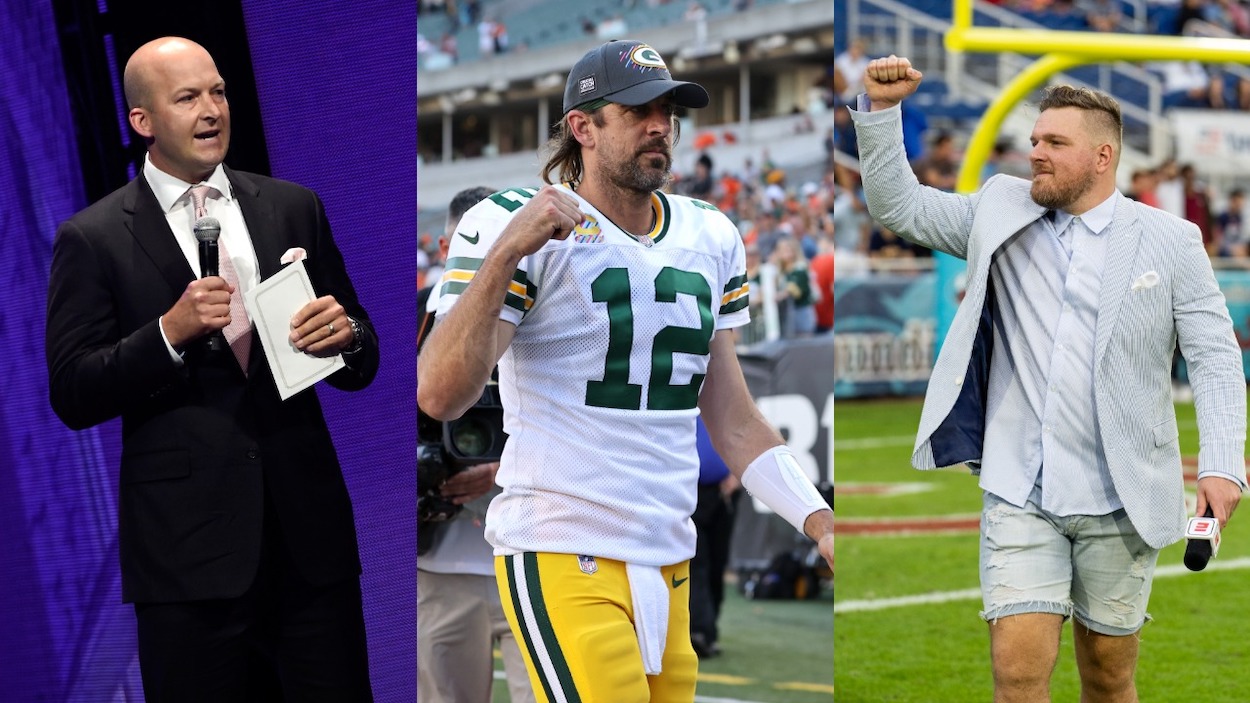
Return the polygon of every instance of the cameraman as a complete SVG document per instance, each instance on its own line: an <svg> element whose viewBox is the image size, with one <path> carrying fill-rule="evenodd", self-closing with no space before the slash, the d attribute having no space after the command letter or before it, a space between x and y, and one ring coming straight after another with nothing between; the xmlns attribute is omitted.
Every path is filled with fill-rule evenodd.
<svg viewBox="0 0 1250 703"><path fill-rule="evenodd" d="M501 606L493 568L493 550L484 537L484 516L490 500L499 492L493 482L499 464L494 461L454 471L439 488L440 498L459 508L447 521L422 523L421 529L435 533L428 549L420 552L418 567L418 699L423 703L490 703L493 678L493 643L498 640L503 656L512 703L531 703L535 700L518 646L510 631ZM445 260L450 240L463 213L495 191L479 186L458 192L451 201L444 235L439 238L440 252ZM422 312L417 352L437 304L439 282L418 293L419 308ZM420 544L427 544L428 534L420 537Z"/></svg>

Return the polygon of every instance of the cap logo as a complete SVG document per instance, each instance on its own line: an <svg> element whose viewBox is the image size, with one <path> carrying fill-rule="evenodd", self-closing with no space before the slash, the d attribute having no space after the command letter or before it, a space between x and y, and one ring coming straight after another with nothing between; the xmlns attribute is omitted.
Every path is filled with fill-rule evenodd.
<svg viewBox="0 0 1250 703"><path fill-rule="evenodd" d="M589 76L581 79L579 82L579 95L583 95L587 93L595 90L595 81L594 76Z"/></svg>
<svg viewBox="0 0 1250 703"><path fill-rule="evenodd" d="M662 69L667 70L666 64L659 53L653 48L648 45L640 44L635 47L629 52L628 61L638 68L641 72L650 69Z"/></svg>

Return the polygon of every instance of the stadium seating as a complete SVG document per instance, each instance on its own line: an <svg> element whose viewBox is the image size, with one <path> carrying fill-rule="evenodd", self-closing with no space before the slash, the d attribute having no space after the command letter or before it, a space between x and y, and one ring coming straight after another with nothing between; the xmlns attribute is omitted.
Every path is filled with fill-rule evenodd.
<svg viewBox="0 0 1250 703"><path fill-rule="evenodd" d="M689 6L689 0L675 0L652 7L644 0L625 2L618 0L505 0L484 3L481 13L482 17L500 19L506 25L510 50L523 46L534 49L553 46L582 39L586 34L582 26L584 19L596 24L615 16L620 16L627 30L627 36L609 38L640 38L648 28L669 25L681 22ZM454 34L457 44L459 64L481 59L477 25L460 27ZM418 18L418 31L429 41L436 42L443 34L452 30L452 20L442 13L425 12ZM709 17L732 13L740 0L699 0ZM752 0L755 7L784 3L789 0Z"/></svg>

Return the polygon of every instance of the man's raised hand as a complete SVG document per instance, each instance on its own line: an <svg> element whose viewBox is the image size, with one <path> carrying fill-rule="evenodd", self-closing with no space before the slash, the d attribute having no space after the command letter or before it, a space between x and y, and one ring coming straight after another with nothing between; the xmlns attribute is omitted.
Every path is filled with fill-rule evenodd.
<svg viewBox="0 0 1250 703"><path fill-rule="evenodd" d="M511 247L517 256L526 256L536 252L551 239L565 240L576 225L584 221L585 215L580 211L578 201L560 189L550 185L544 187L518 211L501 234L500 243Z"/></svg>
<svg viewBox="0 0 1250 703"><path fill-rule="evenodd" d="M871 109L875 111L892 107L915 92L923 78L923 74L912 67L908 58L891 55L889 57L874 59L867 66L864 77L865 91L871 103Z"/></svg>

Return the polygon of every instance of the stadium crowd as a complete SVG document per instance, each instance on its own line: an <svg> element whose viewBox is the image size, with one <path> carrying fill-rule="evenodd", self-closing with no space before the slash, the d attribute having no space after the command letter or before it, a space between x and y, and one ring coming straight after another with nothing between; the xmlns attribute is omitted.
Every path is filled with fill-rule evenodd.
<svg viewBox="0 0 1250 703"><path fill-rule="evenodd" d="M850 159L834 167L834 239L839 272L900 271L923 269L928 250L906 242L868 217L858 172L845 164L859 157L847 107L863 89L863 72L872 56L862 38L851 38L834 59L835 83L838 99L835 108L834 149ZM1142 25L1145 33L1250 38L1250 2L1243 0L1164 0L1145 3L1148 21L1134 24L1129 5L1116 0L991 0L994 4L1052 29L1129 32ZM1201 229L1206 249L1218 267L1250 265L1250 235L1241 224L1247 215L1245 189L1235 181L1214 189L1204 180L1200 164L1180 163L1170 159L1151 167L1136 168L1124 194L1194 222ZM1240 65L1207 65L1194 61L1164 61L1142 65L1163 83L1163 107L1250 110L1250 70ZM958 125L953 128L931 129L923 108L903 103L904 137L906 152L921 183L953 191L962 159L961 147L971 135L971 129ZM981 180L1001 172L1029 178L1028 148L1005 139L996 143Z"/></svg>
<svg viewBox="0 0 1250 703"><path fill-rule="evenodd" d="M761 272L767 263L776 274L773 297L776 305L782 339L831 332L833 323L833 291L835 198L832 159L833 140L831 134L824 145L830 156L820 178L792 183L785 171L772 163L766 151L758 161L749 158L737 169L716 166L714 148L702 150L692 173L675 173L668 191L709 201L734 221L744 239L751 285L752 322L740 335L744 344L764 338L762 307ZM434 282L442 275L443 265L435 233L423 229L419 235L418 288ZM441 227L436 217L427 227Z"/></svg>

